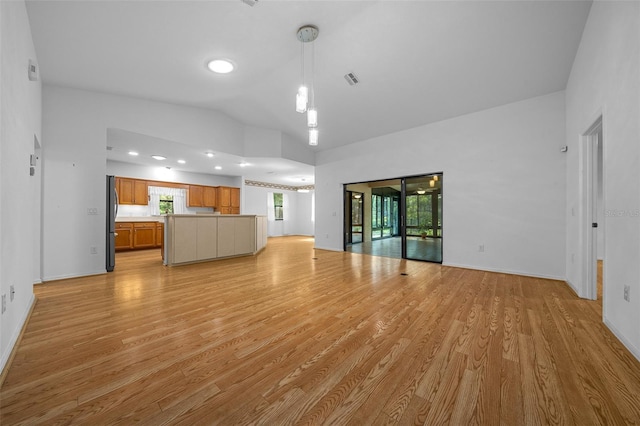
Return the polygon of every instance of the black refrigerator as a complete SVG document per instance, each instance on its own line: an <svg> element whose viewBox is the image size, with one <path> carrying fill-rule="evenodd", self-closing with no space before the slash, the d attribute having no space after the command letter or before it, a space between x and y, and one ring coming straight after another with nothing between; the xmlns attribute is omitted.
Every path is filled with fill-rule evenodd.
<svg viewBox="0 0 640 426"><path fill-rule="evenodd" d="M106 178L106 249L106 268L107 272L113 272L115 265L115 238L116 234L115 229L115 219L117 215L118 207L118 196L115 183L115 176L111 176L107 175Z"/></svg>

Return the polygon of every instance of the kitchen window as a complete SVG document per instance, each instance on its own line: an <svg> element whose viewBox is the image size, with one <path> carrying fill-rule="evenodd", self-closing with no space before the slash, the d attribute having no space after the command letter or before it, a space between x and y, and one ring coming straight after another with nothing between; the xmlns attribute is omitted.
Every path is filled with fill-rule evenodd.
<svg viewBox="0 0 640 426"><path fill-rule="evenodd" d="M275 220L283 220L283 194L281 193L275 193L273 194L274 202L274 212Z"/></svg>
<svg viewBox="0 0 640 426"><path fill-rule="evenodd" d="M167 214L173 214L174 212L173 197L172 195L160 195L159 198L159 208L160 214L164 215Z"/></svg>

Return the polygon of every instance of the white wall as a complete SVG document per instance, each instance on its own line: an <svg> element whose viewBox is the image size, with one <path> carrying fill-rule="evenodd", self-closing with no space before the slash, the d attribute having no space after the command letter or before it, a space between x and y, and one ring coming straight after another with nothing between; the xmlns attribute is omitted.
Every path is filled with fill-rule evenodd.
<svg viewBox="0 0 640 426"><path fill-rule="evenodd" d="M587 293L587 284L581 270L580 212L581 172L579 161L582 150L581 136L602 113L603 119L603 143L604 207L607 212L604 219L605 234L604 249L604 288L603 301L604 321L635 355L640 359L640 215L640 2L600 2L593 3L566 90L566 143L569 147L567 162L567 246L566 259L568 280L581 296ZM623 300L623 285L630 285L630 303Z"/></svg>
<svg viewBox="0 0 640 426"><path fill-rule="evenodd" d="M33 178L29 173L30 155L35 153L34 138L41 140L41 82L29 80L27 72L29 58L37 61L25 6L23 1L1 1L0 6L0 140L0 242L0 294L6 295L6 312L0 316L0 371L4 368L34 300L33 283L40 278L40 215L39 208L41 171L39 165ZM10 285L15 287L15 298L11 302Z"/></svg>
<svg viewBox="0 0 640 426"><path fill-rule="evenodd" d="M167 182L213 186L228 186L241 188L242 177L223 176L208 174L184 172L164 167L152 167L108 160L107 163L106 173L110 175ZM139 217L151 215L151 210L149 206L137 205L119 205L118 217ZM186 207L185 213L209 212L213 212L213 208Z"/></svg>
<svg viewBox="0 0 640 426"><path fill-rule="evenodd" d="M316 164L316 247L342 251L343 205L343 184L438 172L443 172L443 264L561 279L565 279L565 155L559 151L564 142L564 92L548 95L372 139L340 148L318 152ZM477 251L480 244L485 245L485 252Z"/></svg>
<svg viewBox="0 0 640 426"><path fill-rule="evenodd" d="M294 191L261 187L249 185L244 185L242 190L245 195L242 207L242 214L248 214L265 215L269 217L268 206L268 195L275 192L280 193L287 194L288 208L287 213L283 221L268 220L268 236L272 237L276 236L295 235L313 235L314 231L314 227L312 219L312 201L313 193L299 193Z"/></svg>
<svg viewBox="0 0 640 426"><path fill-rule="evenodd" d="M244 136L242 125L226 116L214 111L112 95L45 85L43 91L43 155L44 159L43 216L43 280L50 280L105 272L105 206L106 146L107 128L116 128L197 146L205 141L214 145L208 148L242 156ZM87 215L88 208L98 208L98 215ZM91 254L91 247L97 247L97 254Z"/></svg>
<svg viewBox="0 0 640 426"><path fill-rule="evenodd" d="M116 176L176 183L201 185L210 186L221 186L240 187L242 182L241 177L187 172L179 171L173 169L169 170L164 167L152 167L116 161L107 161L106 170L107 174Z"/></svg>

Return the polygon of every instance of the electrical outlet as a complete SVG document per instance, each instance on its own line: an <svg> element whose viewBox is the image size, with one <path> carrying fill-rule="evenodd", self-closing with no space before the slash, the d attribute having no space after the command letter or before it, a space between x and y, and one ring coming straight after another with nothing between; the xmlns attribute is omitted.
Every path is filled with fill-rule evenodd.
<svg viewBox="0 0 640 426"><path fill-rule="evenodd" d="M630 302L630 287L629 285L625 285L624 288L624 300L627 300L625 301Z"/></svg>
<svg viewBox="0 0 640 426"><path fill-rule="evenodd" d="M10 301L13 301L15 296L15 290L14 285L11 285L10 288Z"/></svg>
<svg viewBox="0 0 640 426"><path fill-rule="evenodd" d="M93 246L91 247L90 248L90 254L97 254L97 247Z"/></svg>
<svg viewBox="0 0 640 426"><path fill-rule="evenodd" d="M478 251L480 252L484 252L485 250L485 248L484 244L482 244L478 246Z"/></svg>
<svg viewBox="0 0 640 426"><path fill-rule="evenodd" d="M3 294L1 297L1 312L3 315L6 310L6 294Z"/></svg>

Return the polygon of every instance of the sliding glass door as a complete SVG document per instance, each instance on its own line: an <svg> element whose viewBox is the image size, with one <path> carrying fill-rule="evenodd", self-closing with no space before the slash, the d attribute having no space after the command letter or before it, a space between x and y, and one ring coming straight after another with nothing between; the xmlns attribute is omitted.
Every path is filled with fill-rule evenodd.
<svg viewBox="0 0 640 426"><path fill-rule="evenodd" d="M442 263L442 173L345 185L345 250L359 253L436 262ZM355 214L356 210L361 216Z"/></svg>
<svg viewBox="0 0 640 426"><path fill-rule="evenodd" d="M436 262L442 263L442 173L403 179L404 209L405 225L403 235L403 258Z"/></svg>
<svg viewBox="0 0 640 426"><path fill-rule="evenodd" d="M399 228L400 219L399 211L400 193L400 181L398 181L397 189L389 186L383 187L372 188L371 201L371 218L372 216L371 239L374 240L383 238L400 237Z"/></svg>
<svg viewBox="0 0 640 426"><path fill-rule="evenodd" d="M364 198L362 193L348 190L345 199L345 242L347 245L354 244L358 244L363 242L363 225L364 217L363 212Z"/></svg>

